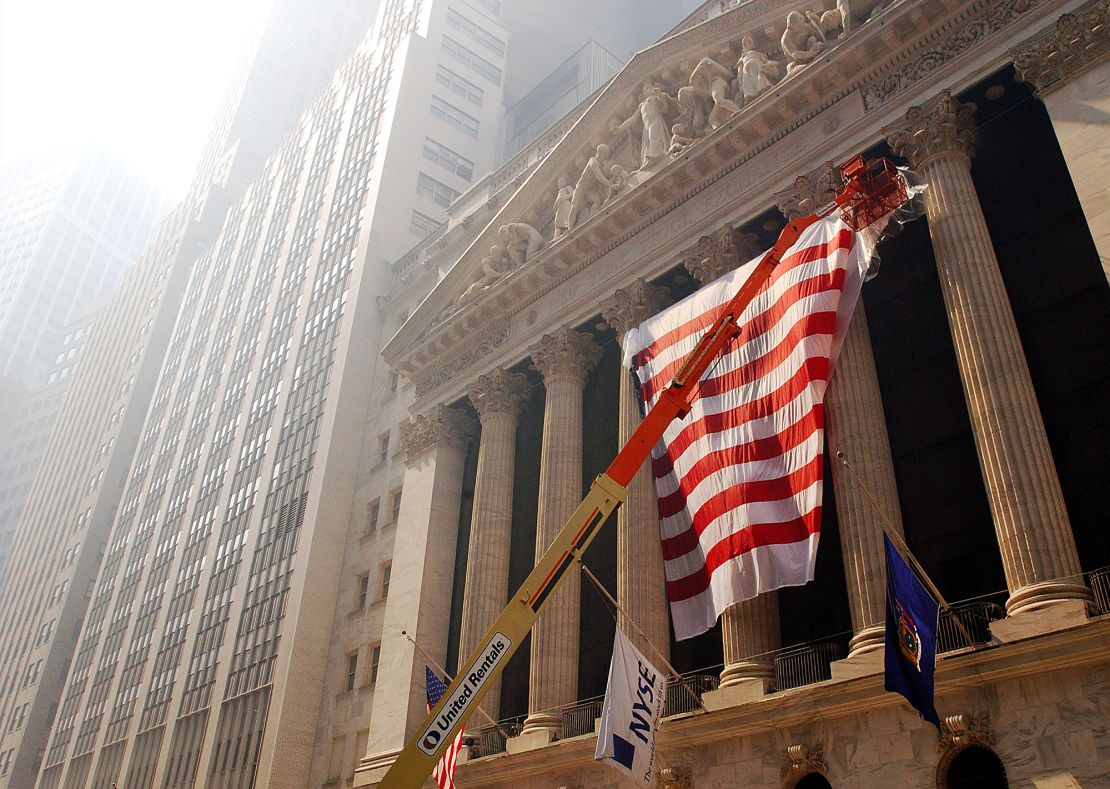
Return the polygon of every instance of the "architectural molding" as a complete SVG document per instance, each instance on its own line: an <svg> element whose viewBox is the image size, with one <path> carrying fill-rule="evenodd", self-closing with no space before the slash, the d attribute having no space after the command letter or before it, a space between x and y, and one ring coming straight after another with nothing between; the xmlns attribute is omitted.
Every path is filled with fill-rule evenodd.
<svg viewBox="0 0 1110 789"><path fill-rule="evenodd" d="M518 418L521 409L529 396L531 389L526 376L497 368L491 373L479 376L478 381L468 390L468 397L481 417L493 413L508 413Z"/></svg>
<svg viewBox="0 0 1110 789"><path fill-rule="evenodd" d="M752 259L762 251L758 237L750 233L745 233L727 225L714 233L700 238L697 246L684 255L683 266L702 285L708 284Z"/></svg>
<svg viewBox="0 0 1110 789"><path fill-rule="evenodd" d="M465 413L454 408L438 406L428 414L416 416L410 422L400 426L400 446L407 462L411 462L433 448L442 445L464 451L476 432L476 426L473 419Z"/></svg>
<svg viewBox="0 0 1110 789"><path fill-rule="evenodd" d="M446 356L446 361L434 367L427 368L412 376L418 397L423 396L443 382L450 379L479 361L488 358L490 354L508 339L510 331L510 320L506 317L487 323L486 328L469 342Z"/></svg>
<svg viewBox="0 0 1110 789"><path fill-rule="evenodd" d="M1010 51L1019 80L1029 83L1040 93L1061 84L1092 65L1105 59L1110 52L1110 1L1096 0L1073 14L1062 14L1053 27Z"/></svg>
<svg viewBox="0 0 1110 789"><path fill-rule="evenodd" d="M660 789L693 789L694 785L692 768L686 765L678 765L661 768L658 773L657 782Z"/></svg>
<svg viewBox="0 0 1110 789"><path fill-rule="evenodd" d="M899 95L966 52L981 45L985 40L1044 3L1044 0L979 0L974 4L979 13L950 31L941 41L917 53L914 59L864 85L862 91L865 109L872 111Z"/></svg>
<svg viewBox="0 0 1110 789"><path fill-rule="evenodd" d="M584 383L587 376L600 360L602 351L590 335L576 331L568 327L562 327L554 332L543 336L538 344L532 347L530 353L534 364L548 385L556 378L568 377Z"/></svg>
<svg viewBox="0 0 1110 789"><path fill-rule="evenodd" d="M780 765L780 772L785 786L790 787L807 774L818 772L823 774L827 772L828 764L824 754L823 744L819 742L814 744L792 744L782 750Z"/></svg>
<svg viewBox="0 0 1110 789"><path fill-rule="evenodd" d="M788 220L810 215L834 200L839 188L843 186L843 181L838 167L831 162L827 162L814 170L796 178L792 187L774 194L772 198L779 209Z"/></svg>
<svg viewBox="0 0 1110 789"><path fill-rule="evenodd" d="M908 158L913 169L918 170L930 160L941 156L952 155L973 158L978 141L978 132L974 118L975 104L961 102L948 91L944 91L922 105L911 107L907 112L904 121L884 128L883 133L895 154Z"/></svg>
<svg viewBox="0 0 1110 789"><path fill-rule="evenodd" d="M984 713L968 714L964 713L947 716L942 720L938 734L937 749L942 753L954 749L961 749L972 745L991 748L994 744L994 738L990 727L988 714Z"/></svg>
<svg viewBox="0 0 1110 789"><path fill-rule="evenodd" d="M665 308L669 302L670 292L668 288L649 283L642 279L638 279L629 287L616 290L611 301L603 306L601 312L603 318L620 337L628 331Z"/></svg>

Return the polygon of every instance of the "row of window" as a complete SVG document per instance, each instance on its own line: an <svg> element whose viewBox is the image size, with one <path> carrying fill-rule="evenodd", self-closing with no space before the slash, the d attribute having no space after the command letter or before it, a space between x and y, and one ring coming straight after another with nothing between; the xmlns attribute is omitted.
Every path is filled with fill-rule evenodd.
<svg viewBox="0 0 1110 789"><path fill-rule="evenodd" d="M453 60L465 66L471 71L498 86L502 85L502 70L497 66L448 36L444 36L441 43L441 52Z"/></svg>
<svg viewBox="0 0 1110 789"><path fill-rule="evenodd" d="M368 661L364 686L370 688L374 687L377 680L380 660L381 648L380 643L368 647ZM355 651L348 654L346 660L344 688L347 692L355 689L358 675L358 664L359 652Z"/></svg>
<svg viewBox="0 0 1110 789"><path fill-rule="evenodd" d="M448 26L461 33L468 38L493 53L501 57L505 57L506 47L505 42L500 38L490 33L479 26L453 9L448 9L446 21Z"/></svg>
<svg viewBox="0 0 1110 789"><path fill-rule="evenodd" d="M394 526L398 521L402 495L402 489L399 487L390 492L388 499L389 519L383 526ZM381 513L381 499L375 499L367 504L368 519L366 533L369 535L375 533L378 527Z"/></svg>
<svg viewBox="0 0 1110 789"><path fill-rule="evenodd" d="M467 181L471 181L473 176L474 162L439 143L427 137L424 144L423 153L424 158L436 163Z"/></svg>
<svg viewBox="0 0 1110 789"><path fill-rule="evenodd" d="M441 64L437 64L435 80L439 84L469 102L480 107L484 97L484 92L481 88L452 71Z"/></svg>
<svg viewBox="0 0 1110 789"><path fill-rule="evenodd" d="M460 196L460 192L423 173L418 173L417 194L426 197L442 207L446 208L450 206L452 202Z"/></svg>
<svg viewBox="0 0 1110 789"><path fill-rule="evenodd" d="M479 120L450 104L434 94L431 99L430 111L431 115L441 120L472 138L477 139L479 128Z"/></svg>
<svg viewBox="0 0 1110 789"><path fill-rule="evenodd" d="M382 602L387 598L388 594L391 576L391 562L386 562L380 568L377 587L376 596L373 602ZM358 575L356 586L356 600L357 610L364 610L369 599L370 579L370 572Z"/></svg>

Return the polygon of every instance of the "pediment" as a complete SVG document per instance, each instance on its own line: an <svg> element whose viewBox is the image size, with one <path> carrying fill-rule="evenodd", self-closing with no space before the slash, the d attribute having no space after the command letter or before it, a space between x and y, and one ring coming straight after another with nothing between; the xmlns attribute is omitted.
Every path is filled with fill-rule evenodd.
<svg viewBox="0 0 1110 789"><path fill-rule="evenodd" d="M483 359L509 334L511 319L538 298L654 222L687 197L754 156L848 94L878 80L905 59L909 40L918 49L930 34L977 6L972 0L927 0L918 3L898 2L886 10L875 0L851 0L849 28L843 36L823 14L836 7L832 0L784 3L777 0L753 0L675 35L635 55L506 202L384 349L386 362L417 384L417 395L422 398L442 382ZM602 144L611 146L605 171L627 174L626 186L607 194L575 221L568 233L556 227L556 203L562 181L575 192ZM788 71L783 36L788 15L813 11L809 24L830 24L822 50L813 60ZM661 155L658 138L648 141L645 85L658 85L666 97L657 99L667 132ZM717 107L712 122L703 117L692 135L679 135L676 128L689 120L690 88L699 95L705 116ZM744 97L744 65L755 95ZM766 61L779 62L778 72Z"/></svg>

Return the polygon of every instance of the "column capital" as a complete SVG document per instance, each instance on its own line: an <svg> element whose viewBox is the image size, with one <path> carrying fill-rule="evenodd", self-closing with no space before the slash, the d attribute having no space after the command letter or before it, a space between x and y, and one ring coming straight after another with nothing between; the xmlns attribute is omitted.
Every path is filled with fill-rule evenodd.
<svg viewBox="0 0 1110 789"><path fill-rule="evenodd" d="M843 180L837 167L831 162L827 162L818 168L804 175L797 177L791 188L775 193L772 197L779 209L788 220L810 215L835 199L838 189L843 186Z"/></svg>
<svg viewBox="0 0 1110 789"><path fill-rule="evenodd" d="M692 276L702 285L708 284L751 259L762 250L757 235L744 233L727 225L713 233L701 237L696 247L687 251L683 265Z"/></svg>
<svg viewBox="0 0 1110 789"><path fill-rule="evenodd" d="M917 170L931 159L947 155L962 156L969 160L973 158L978 140L978 132L973 115L977 105L961 102L948 91L943 92L921 105L910 107L903 121L883 128L883 134L894 152L909 159L912 167Z"/></svg>
<svg viewBox="0 0 1110 789"><path fill-rule="evenodd" d="M474 420L464 412L440 405L427 414L417 416L400 428L400 445L408 463L414 460L420 455L437 446L448 446L464 452L469 441L476 432Z"/></svg>
<svg viewBox="0 0 1110 789"><path fill-rule="evenodd" d="M520 411L527 399L531 389L526 377L522 374L510 372L502 368L497 368L490 373L479 376L478 380L468 389L468 396L481 418L493 413L511 413L514 417L519 417Z"/></svg>
<svg viewBox="0 0 1110 789"><path fill-rule="evenodd" d="M628 330L637 326L645 320L661 311L667 304L670 293L668 288L649 283L642 279L638 279L629 287L616 290L610 301L603 306L601 312L603 319L622 337Z"/></svg>
<svg viewBox="0 0 1110 789"><path fill-rule="evenodd" d="M601 356L601 349L590 335L564 327L544 336L530 351L533 363L548 384L553 378L572 377L583 383L591 370L596 366Z"/></svg>
<svg viewBox="0 0 1110 789"><path fill-rule="evenodd" d="M1107 34L1107 26L1110 22L1110 5L1104 0L1096 0L1086 7L1075 12L1061 15L1054 26L1009 51L1015 66L1017 79L1029 83L1040 93L1063 83L1090 65L1104 58L1110 51L1110 38Z"/></svg>

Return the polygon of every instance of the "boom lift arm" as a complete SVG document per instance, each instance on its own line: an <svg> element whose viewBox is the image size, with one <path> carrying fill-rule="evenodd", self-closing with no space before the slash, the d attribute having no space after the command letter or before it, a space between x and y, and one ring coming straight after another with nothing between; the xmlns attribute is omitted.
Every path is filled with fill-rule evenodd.
<svg viewBox="0 0 1110 789"><path fill-rule="evenodd" d="M416 789L421 786L475 705L484 697L492 678L500 674L508 660L532 628L544 606L574 562L579 560L609 515L627 498L625 489L671 422L688 414L699 381L727 344L742 333L738 321L747 305L763 289L783 255L809 226L839 209L846 222L859 230L898 207L907 198L903 180L886 158L869 163L859 155L840 167L845 185L833 201L813 215L792 220L689 355L666 389L604 473L597 477L584 498L485 635L478 650L470 655L445 693L429 713L382 780L381 789Z"/></svg>

